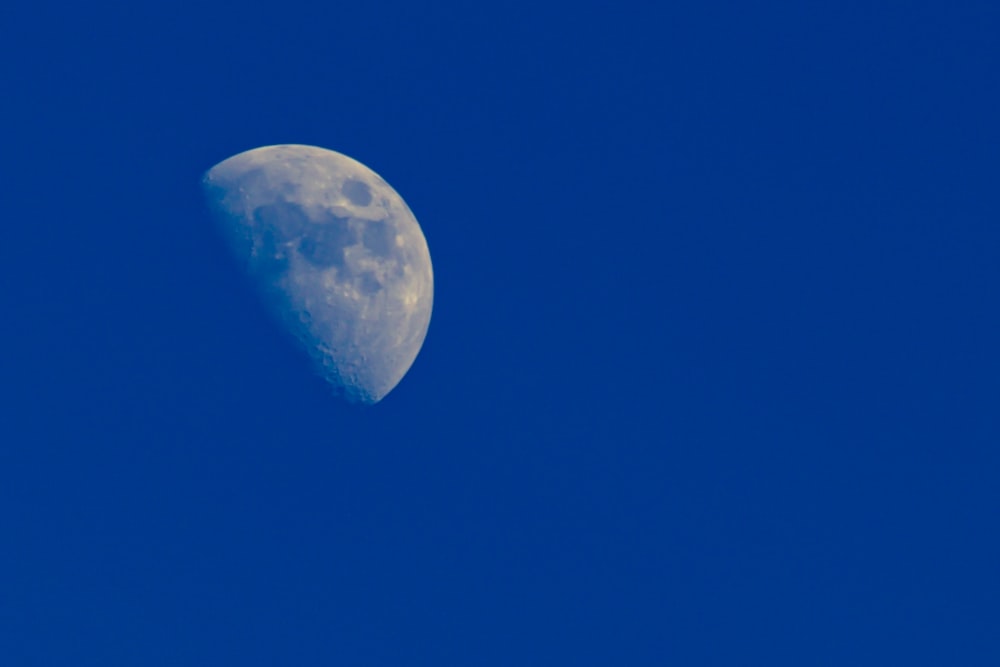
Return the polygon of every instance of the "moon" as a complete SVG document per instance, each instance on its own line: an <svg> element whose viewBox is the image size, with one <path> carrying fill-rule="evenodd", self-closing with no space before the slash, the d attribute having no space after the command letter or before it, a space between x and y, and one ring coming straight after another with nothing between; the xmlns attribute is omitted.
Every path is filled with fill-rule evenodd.
<svg viewBox="0 0 1000 667"><path fill-rule="evenodd" d="M230 157L206 171L201 184L212 213L242 267L255 284L269 310L299 342L337 394L352 403L373 404L385 397L403 378L422 347L430 321L433 298L433 272L427 243L416 218L396 191L376 173L358 161L334 151L306 145L279 145L256 148Z"/></svg>

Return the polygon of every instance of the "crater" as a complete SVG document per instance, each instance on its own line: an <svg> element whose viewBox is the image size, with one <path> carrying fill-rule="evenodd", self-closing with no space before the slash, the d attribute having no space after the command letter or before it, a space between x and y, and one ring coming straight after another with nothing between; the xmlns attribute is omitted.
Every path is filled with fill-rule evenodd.
<svg viewBox="0 0 1000 667"><path fill-rule="evenodd" d="M341 188L342 193L356 206L368 206L372 200L372 195L369 186L363 182L358 180L346 180Z"/></svg>

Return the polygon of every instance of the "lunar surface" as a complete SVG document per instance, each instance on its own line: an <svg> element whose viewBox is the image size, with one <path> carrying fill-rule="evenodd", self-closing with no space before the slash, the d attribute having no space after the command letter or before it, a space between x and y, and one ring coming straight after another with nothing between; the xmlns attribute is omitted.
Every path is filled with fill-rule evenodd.
<svg viewBox="0 0 1000 667"><path fill-rule="evenodd" d="M350 402L369 404L379 401L394 388L409 369L422 346L430 321L433 297L432 267L427 244L415 217L399 195L381 177L361 163L337 152L301 144L261 147L230 157L211 168L203 178L204 192L217 221L239 260L259 289L269 309L305 348L336 392Z"/></svg>

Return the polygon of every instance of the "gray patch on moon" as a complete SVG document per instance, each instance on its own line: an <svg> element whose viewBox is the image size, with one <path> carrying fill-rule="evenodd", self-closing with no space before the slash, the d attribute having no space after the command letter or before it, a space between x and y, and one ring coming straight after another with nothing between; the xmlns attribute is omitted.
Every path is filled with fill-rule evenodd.
<svg viewBox="0 0 1000 667"><path fill-rule="evenodd" d="M354 204L360 206L367 206L371 203L372 199L371 191L365 183L355 180L347 180L343 185L341 189L345 196Z"/></svg>
<svg viewBox="0 0 1000 667"><path fill-rule="evenodd" d="M312 265L321 268L335 266L344 269L345 251L348 247L357 244L358 230L353 227L349 218L341 218L330 214L321 224L318 222L304 233L299 240L298 249L302 256Z"/></svg>
<svg viewBox="0 0 1000 667"><path fill-rule="evenodd" d="M309 146L287 145L258 148L229 158L209 170L203 180L205 194L236 255L259 286L270 309L308 350L329 382L351 402L375 403L395 387L413 362L423 342L429 324L433 298L433 278L429 253L421 229L404 201L384 180L365 166L339 153Z"/></svg>

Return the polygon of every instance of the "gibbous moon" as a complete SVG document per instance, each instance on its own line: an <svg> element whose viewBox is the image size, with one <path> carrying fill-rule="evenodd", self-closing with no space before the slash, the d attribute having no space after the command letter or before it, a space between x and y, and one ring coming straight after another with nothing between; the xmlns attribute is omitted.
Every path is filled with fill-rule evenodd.
<svg viewBox="0 0 1000 667"><path fill-rule="evenodd" d="M330 150L305 145L279 145L252 149L229 158L212 167L203 178L204 193L221 229L271 311L310 354L322 375L349 402L371 404L379 401L395 387L409 369L422 346L430 321L433 297L433 275L428 246L417 221L401 197L381 177L360 162Z"/></svg>

